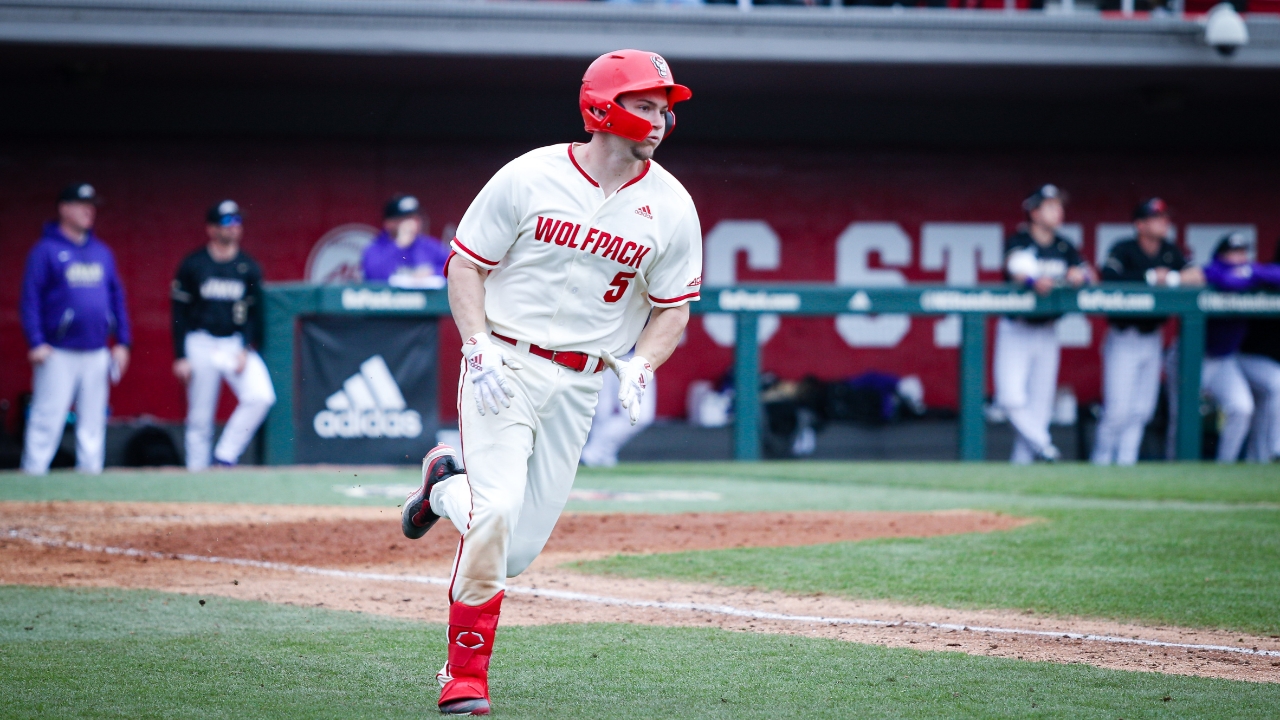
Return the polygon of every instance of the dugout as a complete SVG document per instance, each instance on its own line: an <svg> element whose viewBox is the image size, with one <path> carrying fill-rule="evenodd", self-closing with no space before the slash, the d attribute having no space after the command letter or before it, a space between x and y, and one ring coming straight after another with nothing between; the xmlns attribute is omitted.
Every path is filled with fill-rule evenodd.
<svg viewBox="0 0 1280 720"><path fill-rule="evenodd" d="M234 196L246 211L246 247L274 283L305 282L309 258L319 243L340 228L377 226L377 209L395 191L421 196L438 235L457 222L473 194L504 161L536 145L583 138L576 103L577 80L590 57L619 45L645 45L664 53L696 98L680 108L680 126L658 157L695 195L704 224L708 285L785 282L889 290L932 283L963 287L998 281L998 244L1021 220L1019 200L1048 180L1069 189L1068 230L1093 261L1124 231L1134 202L1153 194L1169 200L1180 240L1194 246L1231 228L1252 233L1266 258L1280 232L1273 191L1280 139L1269 127L1280 108L1280 21L1249 15L1250 45L1226 61L1201 43L1195 19L1115 21L1099 15L831 8L631 7L601 4L350 2L210 3L193 0L73 0L56 6L35 1L0 8L0 83L16 112L1 116L0 259L18 268L49 210L49 195L72 178L93 180L106 198L98 229L117 252L139 341L133 369L112 397L113 416L182 421L181 386L170 377L167 285L181 257L202 242L202 211L215 199ZM792 379L813 371L832 378L892 367L922 376L930 406L959 409L960 327L953 318L926 315L858 320L847 333L829 319L801 314L763 323L759 335L761 368ZM698 317L678 363L665 370L657 401L661 417L680 418L690 382L721 376L735 362L733 328L725 319ZM1075 315L1066 328L1062 379L1086 403L1098 398L1102 320ZM29 369L19 352L0 356L0 398L14 402L29 386ZM0 339L6 348L23 346L17 315L0 313ZM441 392L434 411L442 423L453 421L452 397ZM0 306L17 308L18 283L0 284ZM450 322L437 328L441 348L459 342ZM438 361L439 386L452 387L452 363Z"/></svg>

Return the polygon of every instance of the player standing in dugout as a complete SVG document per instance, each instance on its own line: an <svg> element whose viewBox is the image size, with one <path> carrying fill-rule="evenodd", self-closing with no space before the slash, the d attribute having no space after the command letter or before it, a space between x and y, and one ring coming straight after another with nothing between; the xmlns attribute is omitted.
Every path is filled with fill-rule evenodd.
<svg viewBox="0 0 1280 720"><path fill-rule="evenodd" d="M202 471L210 465L215 412L224 379L239 401L211 455L213 464L234 467L276 399L267 368L256 349L262 344L264 325L263 318L262 273L258 264L239 247L243 233L242 213L236 202L226 199L209 208L206 217L207 244L184 259L172 284L173 373L186 385L188 404L185 434L186 466L189 471Z"/></svg>
<svg viewBox="0 0 1280 720"><path fill-rule="evenodd" d="M22 285L21 308L22 324L29 346L28 358L34 369L32 402L25 432L22 468L28 474L46 474L61 441L69 410L75 402L76 470L86 473L101 473L104 463L109 381L118 382L129 364L131 335L124 294L113 253L93 232L99 198L93 186L85 182L68 185L57 198L57 219L46 223L41 237L28 256ZM112 333L117 343L108 351L107 346Z"/></svg>
<svg viewBox="0 0 1280 720"><path fill-rule="evenodd" d="M1005 412L1016 433L1011 461L1016 464L1028 464L1038 460L1053 462L1060 458L1060 452L1052 442L1049 430L1056 392L1061 349L1055 327L1060 315L1003 316L997 323L993 368L996 402ZM1062 285L1078 287L1094 279L1092 271L1072 242L1058 233L1064 219L1064 194L1054 185L1046 183L1022 202L1028 224L1005 242L1005 276L1010 282L1044 295Z"/></svg>
<svg viewBox="0 0 1280 720"><path fill-rule="evenodd" d="M585 71L579 105L591 140L584 144L561 144L534 150L504 166L483 188L459 223L448 267L451 310L464 341L458 403L463 470L453 449L441 444L423 459L423 485L406 499L401 522L406 537L419 538L441 517L448 517L462 534L449 588L448 661L437 677L441 685L439 709L446 714L489 714L488 671L506 580L521 573L540 553L567 500L602 387L602 370L609 366L620 378L619 400L635 423L654 371L673 354L689 318L689 302L698 299L701 280L701 228L692 199L676 179L650 158L676 122L670 106L690 98L690 90L674 83L665 59L648 51L622 50L601 56ZM629 361L615 360L634 346L637 354Z"/></svg>
<svg viewBox="0 0 1280 720"><path fill-rule="evenodd" d="M1163 330L1168 317L1113 317L1108 318L1109 329L1103 348L1103 380L1104 412L1098 426L1091 462L1101 465L1132 465L1137 462L1144 430L1153 417L1158 400L1163 358ZM1171 227L1167 204L1155 196L1139 204L1133 214L1135 236L1118 242L1112 248L1100 274L1104 282L1129 282L1166 287L1204 285L1204 276L1200 268L1190 265L1180 248L1168 239Z"/></svg>

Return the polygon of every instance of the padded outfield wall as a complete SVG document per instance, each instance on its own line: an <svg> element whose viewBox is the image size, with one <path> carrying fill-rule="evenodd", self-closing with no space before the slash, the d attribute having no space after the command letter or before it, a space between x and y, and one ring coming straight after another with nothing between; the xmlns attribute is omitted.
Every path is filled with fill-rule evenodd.
<svg viewBox="0 0 1280 720"><path fill-rule="evenodd" d="M706 242L706 283L783 280L870 285L921 281L961 283L999 280L999 239L1020 221L1019 199L1040 182L1057 182L1072 194L1067 217L1091 260L1099 242L1123 232L1132 205L1143 196L1160 193L1173 207L1178 232L1200 255L1223 226L1252 228L1267 259L1280 232L1280 213L1275 206L1273 166L1268 159L1241 154L1172 154L877 151L826 151L740 145L710 146L672 140L659 159L683 181L698 203ZM350 223L377 224L380 205L394 191L417 193L430 213L434 232L457 222L470 199L494 170L530 145L420 144L361 141L83 141L70 143L32 142L0 148L0 262L11 271L0 292L0 396L13 400L30 386L17 310L21 263L52 208L50 197L65 181L84 178L96 184L105 198L98 230L117 252L137 337L134 367L113 395L113 413L180 419L184 405L179 384L170 375L168 284L181 257L203 242L202 212L214 200L230 195L246 206L246 249L263 263L268 281L301 280L313 244L333 228ZM811 373L832 379L874 369L922 376L930 406L955 407L957 395L955 331L945 318L877 318L763 320L763 368L789 378ZM683 415L685 390L690 380L722 376L732 365L732 322L695 318L677 360L661 373L659 413L673 418ZM1067 343L1061 380L1086 401L1099 397L1101 320L1075 319L1061 329ZM450 388L457 377L457 332L446 322L442 331L441 386ZM440 393L442 420L456 416L450 391Z"/></svg>

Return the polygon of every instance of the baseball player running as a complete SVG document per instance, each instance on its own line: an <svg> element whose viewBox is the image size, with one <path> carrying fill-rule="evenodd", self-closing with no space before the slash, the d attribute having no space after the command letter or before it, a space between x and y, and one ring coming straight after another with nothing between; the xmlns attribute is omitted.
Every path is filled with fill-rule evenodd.
<svg viewBox="0 0 1280 720"><path fill-rule="evenodd" d="M1254 392L1256 409L1251 429L1249 445L1246 451L1248 459L1262 463L1270 463L1280 451L1280 317L1249 319L1248 331L1240 349L1239 362L1246 378ZM1280 244L1278 242L1272 263L1280 266Z"/></svg>
<svg viewBox="0 0 1280 720"><path fill-rule="evenodd" d="M1217 461L1221 463L1233 463L1238 459L1247 437L1255 410L1253 395L1240 363L1239 349L1248 330L1248 318L1210 318L1206 328L1206 345L1201 377L1201 390L1212 396L1224 414L1225 420L1219 439ZM1205 281L1215 289L1227 292L1241 292L1268 287L1280 286L1280 265L1249 262L1253 243L1245 234L1236 232L1223 236L1215 248L1212 262L1204 268Z"/></svg>
<svg viewBox="0 0 1280 720"><path fill-rule="evenodd" d="M447 714L489 714L490 704L487 674L507 578L520 574L541 551L567 500L607 367L619 376L619 400L634 423L639 417L653 373L676 349L701 283L701 231L693 200L676 179L650 158L676 121L670 107L692 96L686 87L675 84L665 59L648 51L624 50L602 55L585 71L579 105L591 140L584 144L561 144L534 150L502 167L477 196L459 223L448 268L451 310L464 341L458 403L463 471L454 450L442 444L423 459L423 485L406 499L401 526L408 538L421 537L441 516L451 519L461 534L449 592L448 658L440 674L440 710ZM634 346L637 354L628 361L615 359Z"/></svg>
<svg viewBox="0 0 1280 720"><path fill-rule="evenodd" d="M1061 456L1050 437L1049 428L1057 385L1060 351L1055 324L1060 315L1004 316L997 325L994 355L994 378L997 404L1005 411L1017 434L1011 458L1014 464L1029 464L1036 460L1055 461ZM1005 277L1013 284L1031 289L1043 296L1062 283L1077 287L1093 279L1092 271L1071 242L1056 232L1064 220L1064 197L1055 185L1045 184L1022 202L1029 221L1025 227L1005 241Z"/></svg>
<svg viewBox="0 0 1280 720"><path fill-rule="evenodd" d="M1097 429L1092 462L1101 465L1131 465L1136 463L1145 426L1152 418L1158 401L1162 359L1162 330L1167 318L1136 318L1114 317L1109 319L1109 331L1103 347L1104 371L1104 412ZM1167 204L1161 198L1151 198L1136 206L1133 217L1136 236L1113 245L1101 274L1103 281L1136 282L1168 287L1203 285L1203 275L1199 268L1190 266L1178 246L1168 241L1170 222Z"/></svg>
<svg viewBox="0 0 1280 720"><path fill-rule="evenodd" d="M124 294L112 251L92 233L99 199L92 185L78 182L65 188L57 198L57 220L46 223L41 237L28 256L22 285L21 314L23 327L29 346L28 358L34 368L33 395L25 435L22 468L28 474L45 474L61 441L68 413L74 401L76 412L76 468L83 473L101 473L104 464L106 419L110 380L117 382L129 365L131 336ZM108 340L113 333L117 343L108 351Z"/></svg>
<svg viewBox="0 0 1280 720"><path fill-rule="evenodd" d="M185 257L172 284L171 300L175 375L186 385L188 402L185 436L187 470L200 472L209 466L215 414L222 381L226 381L239 401L211 455L213 463L220 466L234 466L277 398L264 362L254 348L261 345L263 329L262 273L257 263L239 248L243 232L241 209L233 200L223 200L210 208L206 216L207 245Z"/></svg>

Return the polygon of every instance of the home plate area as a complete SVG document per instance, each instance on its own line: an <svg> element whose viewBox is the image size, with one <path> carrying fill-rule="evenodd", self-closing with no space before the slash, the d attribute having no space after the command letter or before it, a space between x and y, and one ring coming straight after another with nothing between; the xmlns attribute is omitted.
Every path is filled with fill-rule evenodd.
<svg viewBox="0 0 1280 720"><path fill-rule="evenodd" d="M952 509L939 512L811 512L640 514L566 513L535 566L510 584L503 624L524 625L576 622L614 622L700 627L829 638L862 643L1144 671L1270 682L1280 681L1280 640L1209 630L1142 626L1080 618L1046 617L1008 610L961 610L816 595L799 596L753 589L588 574L574 570L574 562L625 553L659 553L751 547L774 547L1010 530L1035 520L996 513ZM445 521L419 542L402 537L395 508L266 506L162 503L0 502L0 584L139 588L359 611L443 623L446 619L445 589L458 535Z"/></svg>

